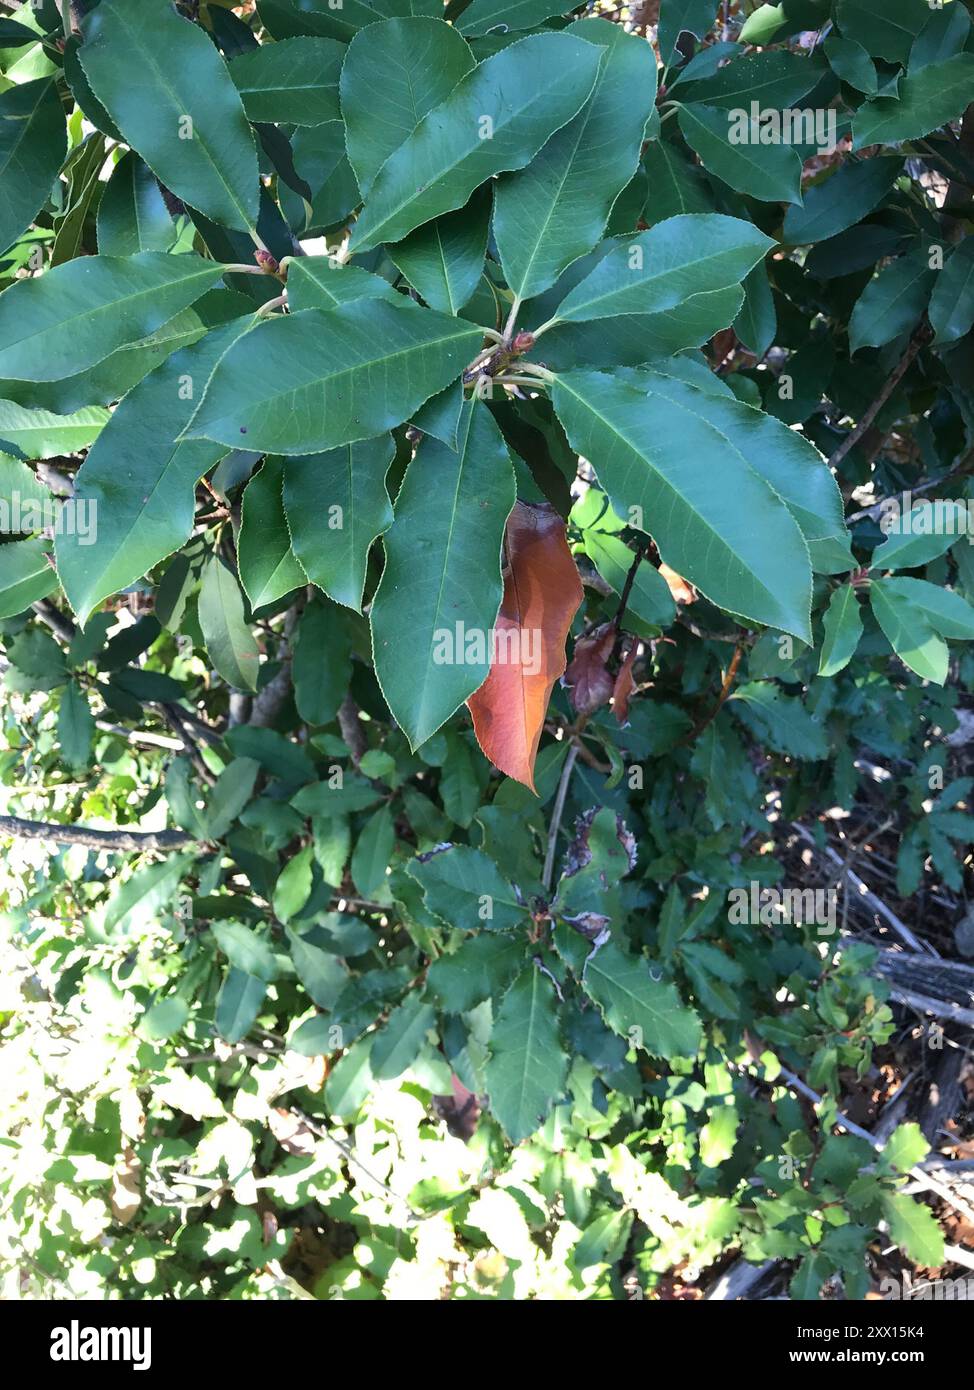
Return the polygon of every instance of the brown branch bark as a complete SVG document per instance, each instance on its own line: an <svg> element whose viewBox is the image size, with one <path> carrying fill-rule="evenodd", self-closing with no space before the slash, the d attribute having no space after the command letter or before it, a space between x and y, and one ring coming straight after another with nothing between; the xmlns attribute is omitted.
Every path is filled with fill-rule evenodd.
<svg viewBox="0 0 974 1390"><path fill-rule="evenodd" d="M170 850L201 843L183 831L168 830L155 832L143 832L118 829L109 831L91 828L36 821L12 816L0 816L0 836L38 840L46 840L64 844L78 844L89 848L137 852Z"/></svg>

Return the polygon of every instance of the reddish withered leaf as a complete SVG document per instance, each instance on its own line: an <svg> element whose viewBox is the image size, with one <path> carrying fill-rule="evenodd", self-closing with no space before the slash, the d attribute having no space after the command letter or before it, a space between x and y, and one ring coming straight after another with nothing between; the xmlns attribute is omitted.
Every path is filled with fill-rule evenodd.
<svg viewBox="0 0 974 1390"><path fill-rule="evenodd" d="M491 670L485 683L468 701L478 742L485 755L504 773L534 790L534 766L551 691L566 667L565 644L571 623L584 595L576 566L567 544L564 521L549 503L527 504L519 501L508 519L505 538L504 595L495 628Z"/></svg>
<svg viewBox="0 0 974 1390"><path fill-rule="evenodd" d="M609 701L613 693L614 679L607 666L614 648L617 634L616 622L612 621L600 626L575 642L572 660L566 672L564 682L570 689L573 706L578 714L590 714Z"/></svg>
<svg viewBox="0 0 974 1390"><path fill-rule="evenodd" d="M631 637L626 654L616 675L612 695L613 711L620 726L626 725L628 719L629 701L635 686L632 672L638 644L635 637Z"/></svg>

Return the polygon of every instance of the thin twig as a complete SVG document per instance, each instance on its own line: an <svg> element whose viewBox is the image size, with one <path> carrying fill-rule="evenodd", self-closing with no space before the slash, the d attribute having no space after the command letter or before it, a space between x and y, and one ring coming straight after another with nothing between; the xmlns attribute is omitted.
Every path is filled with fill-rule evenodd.
<svg viewBox="0 0 974 1390"><path fill-rule="evenodd" d="M546 893L550 891L553 874L557 839L572 771L579 752L578 744L574 740L569 748L559 783L550 824L542 881Z"/></svg>
<svg viewBox="0 0 974 1390"><path fill-rule="evenodd" d="M879 412L891 395L921 349L933 337L933 331L925 320L915 329L908 346L900 361L887 378L878 394L863 414L856 426L847 434L828 460L830 468L836 468L870 428Z"/></svg>

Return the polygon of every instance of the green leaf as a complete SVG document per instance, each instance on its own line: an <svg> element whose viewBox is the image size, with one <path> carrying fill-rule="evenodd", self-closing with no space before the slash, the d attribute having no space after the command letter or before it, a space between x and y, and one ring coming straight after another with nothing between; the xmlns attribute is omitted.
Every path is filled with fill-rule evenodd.
<svg viewBox="0 0 974 1390"><path fill-rule="evenodd" d="M926 1158L930 1150L930 1145L918 1124L912 1122L898 1125L885 1144L882 1154L882 1161L891 1169L903 1173L907 1173Z"/></svg>
<svg viewBox="0 0 974 1390"><path fill-rule="evenodd" d="M245 757L235 757L220 773L208 796L204 821L206 839L218 840L227 834L251 798L260 766L256 760Z"/></svg>
<svg viewBox="0 0 974 1390"><path fill-rule="evenodd" d="M830 745L820 718L812 714L799 698L785 695L777 684L767 681L754 681L736 688L732 696L735 712L743 705L746 720L755 730L759 738L767 742L772 749L799 759L820 760L829 757Z"/></svg>
<svg viewBox="0 0 974 1390"><path fill-rule="evenodd" d="M822 64L804 54L775 50L735 57L711 75L698 79L681 79L676 95L680 101L726 110L735 109L750 109L750 103L755 100L762 111L795 107L818 84L826 70Z"/></svg>
<svg viewBox="0 0 974 1390"><path fill-rule="evenodd" d="M332 0L261 0L260 11L262 19L276 39L303 34L322 34L347 43L363 28L392 17L440 14L441 10L440 0L344 0L339 8Z"/></svg>
<svg viewBox="0 0 974 1390"><path fill-rule="evenodd" d="M80 61L93 91L132 148L136 150L170 191L221 226L246 232L256 226L260 203L256 147L243 105L224 62L207 33L166 3L145 4L145 0L103 0L84 20Z"/></svg>
<svg viewBox="0 0 974 1390"><path fill-rule="evenodd" d="M469 846L456 845L410 861L406 869L423 889L427 908L449 926L466 930L506 930L524 923L527 909L518 899L515 889L502 875L495 862L486 854Z"/></svg>
<svg viewBox="0 0 974 1390"><path fill-rule="evenodd" d="M941 62L935 62L901 79L897 97L881 96L860 106L853 121L854 149L882 143L891 144L920 138L955 118L974 98L974 53L962 53Z"/></svg>
<svg viewBox="0 0 974 1390"><path fill-rule="evenodd" d="M351 672L348 632L339 609L330 603L318 601L307 605L301 616L294 640L292 670L295 692L295 701L300 717L310 724L326 724L334 718L347 690Z"/></svg>
<svg viewBox="0 0 974 1390"><path fill-rule="evenodd" d="M824 639L821 652L818 674L824 677L834 676L847 666L858 646L863 627L856 590L852 584L844 583L833 591L824 619Z"/></svg>
<svg viewBox="0 0 974 1390"><path fill-rule="evenodd" d="M67 152L67 133L64 113L52 76L10 87L0 95L0 171L4 192L3 203L0 209L0 250L5 250L16 242L48 199Z"/></svg>
<svg viewBox="0 0 974 1390"><path fill-rule="evenodd" d="M731 396L717 377L708 372L687 375L687 363L678 358L666 363L654 363L647 372L625 374L627 379L666 397L676 406L686 406L704 418L733 444L754 471L765 478L793 515L808 546L814 572L831 573L852 568L854 563L844 516L843 502L836 480L823 459L803 436L785 427L780 421Z"/></svg>
<svg viewBox="0 0 974 1390"><path fill-rule="evenodd" d="M854 353L864 346L882 346L915 327L927 304L936 276L930 265L925 251L916 251L895 260L884 268L869 282L854 306L849 323L849 351Z"/></svg>
<svg viewBox="0 0 974 1390"><path fill-rule="evenodd" d="M284 460L270 456L244 490L241 523L237 542L240 579L252 608L256 610L276 602L295 589L305 587L307 576L291 548L291 539L282 496Z"/></svg>
<svg viewBox="0 0 974 1390"><path fill-rule="evenodd" d="M699 1019L693 1009L683 1006L674 985L656 978L647 960L628 953L613 941L609 941L590 957L585 968L583 988L598 1006L608 1024L615 1032L628 1039L631 1046L645 1049L649 1054L666 1058L695 1056L700 1046L701 1028Z"/></svg>
<svg viewBox="0 0 974 1390"><path fill-rule="evenodd" d="M938 274L929 305L929 319L935 331L935 341L950 344L966 336L974 323L974 237L968 235L951 253L943 268Z"/></svg>
<svg viewBox="0 0 974 1390"><path fill-rule="evenodd" d="M549 288L569 264L591 249L602 235L614 201L637 169L645 124L652 111L656 90L656 65L650 47L641 39L602 19L586 19L569 26L568 32L603 49L604 55L592 93L578 114L550 139L526 168L502 177L497 183L494 233L505 277L512 292L523 301Z"/></svg>
<svg viewBox="0 0 974 1390"><path fill-rule="evenodd" d="M12 542L0 546L0 619L8 618L24 612L31 604L49 596L58 586L57 574L46 558L50 543L39 538Z"/></svg>
<svg viewBox="0 0 974 1390"><path fill-rule="evenodd" d="M518 976L505 995L496 1016L490 1041L490 1056L484 1073L491 1108L512 1143L517 1143L533 1134L543 1122L552 1104L559 1098L567 1080L568 1062L559 1034L554 987L540 970L531 965Z"/></svg>
<svg viewBox="0 0 974 1390"><path fill-rule="evenodd" d="M287 923L304 908L311 894L313 882L313 848L309 844L287 861L276 882L272 901L273 911L279 921Z"/></svg>
<svg viewBox="0 0 974 1390"><path fill-rule="evenodd" d="M659 21L658 36L661 56L664 64L672 62L680 33L686 31L700 39L708 32L714 23L718 7L716 0L661 0L659 11Z"/></svg>
<svg viewBox="0 0 974 1390"><path fill-rule="evenodd" d="M383 805L369 818L358 837L352 857L350 868L353 882L360 893L367 900L371 898L385 886L387 867L391 860L396 839L394 818L388 805Z"/></svg>
<svg viewBox="0 0 974 1390"><path fill-rule="evenodd" d="M642 528L654 537L663 560L723 608L810 640L811 571L801 530L776 491L752 469L737 439L709 418L715 398L701 391L678 402L626 381L593 372L570 372L556 379L553 390L554 406L574 448L595 465L600 482L618 515L632 517L631 507L641 507ZM746 427L737 424L738 436L746 436Z"/></svg>
<svg viewBox="0 0 974 1390"><path fill-rule="evenodd" d="M835 17L843 35L859 43L872 55L896 63L907 63L914 40L924 26L929 14L928 8L914 0L838 0Z"/></svg>
<svg viewBox="0 0 974 1390"><path fill-rule="evenodd" d="M882 1211L889 1228L890 1237L914 1263L922 1267L939 1268L945 1261L943 1234L931 1210L908 1195L884 1192L882 1196Z"/></svg>
<svg viewBox="0 0 974 1390"><path fill-rule="evenodd" d="M825 240L853 226L870 213L886 196L902 169L901 159L879 157L841 165L831 176L805 190L804 206L788 208L783 225L783 239L794 246Z"/></svg>
<svg viewBox="0 0 974 1390"><path fill-rule="evenodd" d="M394 523L383 538L387 562L370 612L376 673L389 707L415 749L427 740L488 677L492 652L490 637L502 597L501 554L505 522L515 502L514 474L507 447L486 405L474 398L463 406L457 453L430 436L421 441L396 499Z"/></svg>
<svg viewBox="0 0 974 1390"><path fill-rule="evenodd" d="M870 601L874 615L897 655L917 674L941 686L945 683L949 662L949 653L944 638L974 639L974 608L958 595L922 580L906 579L872 580L870 587Z"/></svg>
<svg viewBox="0 0 974 1390"><path fill-rule="evenodd" d="M418 995L414 994L391 1013L389 1019L376 1035L370 1056L372 1075L377 1080L389 1080L399 1076L411 1066L422 1049L428 1032L434 1027L436 1019L435 1010Z"/></svg>
<svg viewBox="0 0 974 1390"><path fill-rule="evenodd" d="M644 218L650 226L679 214L695 214L713 212L714 200L700 167L687 159L680 149L667 140L657 139L649 144L641 161L654 195L644 210Z"/></svg>
<svg viewBox="0 0 974 1390"><path fill-rule="evenodd" d="M563 299L549 324L598 320L621 315L652 314L674 309L699 294L717 291L735 285L761 260L774 243L749 222L716 214L675 216L634 237L619 239L592 271Z"/></svg>
<svg viewBox="0 0 974 1390"><path fill-rule="evenodd" d="M71 767L77 769L88 767L90 758L91 742L94 734L95 724L85 692L73 682L68 685L61 698L58 716L58 740L64 760Z"/></svg>
<svg viewBox="0 0 974 1390"><path fill-rule="evenodd" d="M87 407L67 415L59 415L46 410L28 408L6 400L0 400L0 447L11 448L30 459L47 459L82 450L94 441L110 418L109 410L99 407Z"/></svg>
<svg viewBox="0 0 974 1390"><path fill-rule="evenodd" d="M457 21L457 26L461 32L471 37L484 35L492 31L504 33L535 29L542 25L545 20L563 13L572 8L567 0L472 0Z"/></svg>
<svg viewBox="0 0 974 1390"><path fill-rule="evenodd" d="M629 595L624 625L628 627L633 617L652 627L665 627L673 622L677 610L669 588L659 571L645 561L639 564ZM585 531L583 538L584 549L599 573L619 595L622 591L635 557L634 552L618 538L593 527Z"/></svg>
<svg viewBox="0 0 974 1390"><path fill-rule="evenodd" d="M476 191L466 207L439 217L419 228L389 250L390 256L412 286L433 309L454 315L468 302L479 284L483 272L490 220L492 190L489 184Z"/></svg>
<svg viewBox="0 0 974 1390"><path fill-rule="evenodd" d="M116 349L146 337L196 300L219 279L223 268L194 255L173 256L145 251L133 257L85 256L54 268L39 276L19 281L0 294L0 376L29 381L55 381L72 375L101 361Z"/></svg>
<svg viewBox="0 0 974 1390"><path fill-rule="evenodd" d="M267 982L231 966L226 975L217 998L215 1014L216 1030L226 1042L233 1044L241 1041L245 1038L256 1019L267 993Z"/></svg>
<svg viewBox="0 0 974 1390"><path fill-rule="evenodd" d="M427 986L445 1010L457 1014L465 1013L485 999L500 996L524 961L524 944L510 935L484 933L466 938L453 954L440 956L430 966L427 973Z"/></svg>
<svg viewBox="0 0 974 1390"><path fill-rule="evenodd" d="M166 205L155 177L145 162L131 149L123 155L114 168L98 207L97 216L97 237L99 254L126 257L145 251L167 252L171 249L177 237L176 224Z"/></svg>
<svg viewBox="0 0 974 1390"><path fill-rule="evenodd" d="M827 1256L816 1250L804 1256L789 1286L790 1297L795 1300L814 1301L818 1299L823 1284L833 1271L833 1266Z"/></svg>
<svg viewBox="0 0 974 1390"><path fill-rule="evenodd" d="M870 559L870 569L877 571L890 568L911 569L928 564L949 549L958 537L966 533L968 509L964 503L938 499L934 501L921 501L906 514L897 514L891 517L889 526L882 526L887 538L874 550Z"/></svg>
<svg viewBox="0 0 974 1390"><path fill-rule="evenodd" d="M680 106L678 116L681 132L706 169L734 189L764 201L801 204L801 183L802 161L797 151L786 144L761 145L755 130L752 140L734 143L731 138L733 113L702 104Z"/></svg>
<svg viewBox="0 0 974 1390"><path fill-rule="evenodd" d="M243 597L236 578L215 553L204 567L198 606L199 621L209 654L217 671L230 686L242 690L255 691L259 666L259 649L244 615Z"/></svg>
<svg viewBox="0 0 974 1390"><path fill-rule="evenodd" d="M384 480L395 454L393 436L385 434L325 453L288 459L284 472L284 505L294 553L309 579L334 600L360 613L370 549L374 540L388 530L394 519Z"/></svg>
<svg viewBox="0 0 974 1390"><path fill-rule="evenodd" d="M349 160L363 195L367 195L380 169L431 110L445 100L459 81L475 67L474 56L458 31L438 18L411 17L390 19L355 35L349 43L340 81L342 115L344 119Z"/></svg>
<svg viewBox="0 0 974 1390"><path fill-rule="evenodd" d="M346 53L345 46L333 39L321 37L300 37L262 45L234 58L229 69L231 78L241 97L249 121L278 123L301 126L312 126L340 118L338 92L339 76Z"/></svg>
<svg viewBox="0 0 974 1390"><path fill-rule="evenodd" d="M328 309L361 299L381 298L402 307L404 300L387 281L356 266L344 266L330 256L298 257L288 267L287 286L289 307L292 313L311 308Z"/></svg>
<svg viewBox="0 0 974 1390"><path fill-rule="evenodd" d="M320 1008L331 1010L348 980L348 974L337 955L322 949L289 928L287 934L292 960L299 979L312 1000Z"/></svg>
<svg viewBox="0 0 974 1390"><path fill-rule="evenodd" d="M564 33L543 33L522 39L485 60L459 81L447 98L429 112L382 166L370 190L364 211L354 226L350 246L360 252L380 243L400 240L413 229L439 215L464 205L475 188L495 174L526 166L550 136L574 116L590 92L597 72L602 50Z"/></svg>
<svg viewBox="0 0 974 1390"><path fill-rule="evenodd" d="M270 941L242 923L230 921L214 921L210 927L218 946L233 967L266 983L272 982L277 977L278 969L274 951Z"/></svg>
<svg viewBox="0 0 974 1390"><path fill-rule="evenodd" d="M372 298L326 311L311 309L259 324L224 356L212 377L188 437L203 437L249 450L290 455L321 452L383 433L409 418L419 405L459 375L482 342L478 328L427 309L398 307Z"/></svg>
<svg viewBox="0 0 974 1390"><path fill-rule="evenodd" d="M939 585L922 580L909 578L894 578L871 582L871 593L879 589L888 600L894 597L898 601L908 604L946 639L974 640L974 606L958 594Z"/></svg>
<svg viewBox="0 0 974 1390"><path fill-rule="evenodd" d="M874 96L878 88L878 79L875 66L865 49L857 41L832 34L822 46L831 67L836 75L859 91Z"/></svg>
<svg viewBox="0 0 974 1390"><path fill-rule="evenodd" d="M247 327L247 320L238 320L210 332L198 343L174 354L124 397L76 475L75 503L84 503L98 519L94 535L59 533L54 542L59 574L67 596L82 624L105 598L131 585L189 539L193 528L196 483L226 453L226 447L206 441L177 439L198 408L207 381L223 354Z"/></svg>

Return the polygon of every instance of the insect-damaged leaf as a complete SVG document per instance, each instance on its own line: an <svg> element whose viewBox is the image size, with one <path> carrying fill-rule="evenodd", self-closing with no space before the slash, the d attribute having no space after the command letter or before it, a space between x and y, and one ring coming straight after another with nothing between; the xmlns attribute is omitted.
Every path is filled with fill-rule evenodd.
<svg viewBox="0 0 974 1390"><path fill-rule="evenodd" d="M566 669L565 644L570 625L583 597L581 582L566 540L564 521L549 503L530 504L518 502L508 521L505 542L504 595L496 623L490 674L482 686L468 700L478 741L485 755L502 771L534 790L534 766L552 687Z"/></svg>

